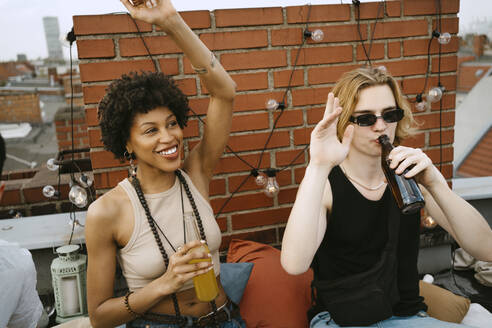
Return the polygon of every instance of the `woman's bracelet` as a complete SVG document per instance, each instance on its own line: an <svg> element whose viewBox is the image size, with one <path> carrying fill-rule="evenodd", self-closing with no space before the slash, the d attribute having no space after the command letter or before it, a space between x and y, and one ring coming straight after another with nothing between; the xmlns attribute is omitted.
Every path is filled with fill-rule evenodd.
<svg viewBox="0 0 492 328"><path fill-rule="evenodd" d="M133 310L130 305L129 302L129 296L134 292L132 291L128 291L125 296L124 299L124 303L127 310L130 314L136 317L140 317L142 315L134 311Z"/></svg>
<svg viewBox="0 0 492 328"><path fill-rule="evenodd" d="M208 72L207 68L203 67L196 67L192 64L190 62L190 64L192 68L195 72L195 73L200 74L205 74ZM214 68L216 60L216 58L212 51L211 53L210 67L213 68Z"/></svg>

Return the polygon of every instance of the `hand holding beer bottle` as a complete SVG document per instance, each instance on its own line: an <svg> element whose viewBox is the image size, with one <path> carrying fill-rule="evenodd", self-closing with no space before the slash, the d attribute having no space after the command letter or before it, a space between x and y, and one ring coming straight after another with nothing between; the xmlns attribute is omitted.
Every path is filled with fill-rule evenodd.
<svg viewBox="0 0 492 328"><path fill-rule="evenodd" d="M212 301L214 299L218 296L218 286L213 266L211 270L197 276L193 277L193 281L197 298L201 301L206 302ZM195 218L191 212L186 212L184 218L186 242L188 242L201 239ZM205 242L200 246L192 249L188 252L193 252L199 249L208 253L210 253L209 248ZM202 262L211 262L211 258L194 259L189 262L191 264Z"/></svg>

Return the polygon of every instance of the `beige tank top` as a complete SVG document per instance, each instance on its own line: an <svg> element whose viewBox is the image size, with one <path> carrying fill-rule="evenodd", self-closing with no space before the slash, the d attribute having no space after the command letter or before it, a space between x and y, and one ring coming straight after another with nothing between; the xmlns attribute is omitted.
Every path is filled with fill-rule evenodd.
<svg viewBox="0 0 492 328"><path fill-rule="evenodd" d="M119 184L126 192L132 204L134 216L134 228L128 244L117 252L117 257L130 290L133 291L141 288L162 275L166 270L165 264L149 225L144 210L141 205L134 187L128 179L124 179ZM175 248L182 245L184 240L183 223L183 216L181 202L179 179L176 177L174 185L168 190L155 194L145 194L145 198L148 204L152 216ZM219 249L221 241L221 232L213 214L213 210L210 205L199 192L193 184L187 174L181 170L188 184L194 199L202 221L207 241L212 257L215 274L218 275L220 271L219 254ZM182 191L184 206L184 211L192 213L192 208L183 186ZM160 234L161 240L168 256L173 255L174 251L164 237ZM184 284L180 291L194 287L191 279Z"/></svg>

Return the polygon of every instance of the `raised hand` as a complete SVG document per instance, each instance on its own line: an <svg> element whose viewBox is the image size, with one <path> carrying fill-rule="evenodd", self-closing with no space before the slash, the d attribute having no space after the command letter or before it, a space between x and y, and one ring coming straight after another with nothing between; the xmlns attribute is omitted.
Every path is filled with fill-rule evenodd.
<svg viewBox="0 0 492 328"><path fill-rule="evenodd" d="M205 261L189 264L190 261L194 259L211 259L211 255L200 248L203 244L199 241L192 241L184 245L175 253L169 258L169 265L165 273L158 279L164 283L169 294L176 292L188 281L194 277L207 272L213 268L213 264L212 261Z"/></svg>
<svg viewBox="0 0 492 328"><path fill-rule="evenodd" d="M328 97L324 114L322 119L315 127L311 134L310 151L311 163L318 165L327 165L333 167L341 163L347 156L353 135L353 126L349 125L345 130L341 143L337 137L337 122L342 109L339 105L339 100L330 92Z"/></svg>
<svg viewBox="0 0 492 328"><path fill-rule="evenodd" d="M166 31L166 24L170 18L176 16L177 12L170 0L133 0L133 4L128 0L120 0L125 7L133 18L152 24L158 25Z"/></svg>

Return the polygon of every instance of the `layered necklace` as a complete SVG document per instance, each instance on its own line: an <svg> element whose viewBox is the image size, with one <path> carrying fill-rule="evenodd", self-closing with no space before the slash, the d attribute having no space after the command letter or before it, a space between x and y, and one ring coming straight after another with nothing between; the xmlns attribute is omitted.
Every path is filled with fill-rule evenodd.
<svg viewBox="0 0 492 328"><path fill-rule="evenodd" d="M353 178L349 175L347 173L343 166L340 164L339 166L346 177L351 181L362 187L367 190L373 191L378 190L383 186L386 185L386 181L382 181L379 185L372 187L370 187Z"/></svg>

